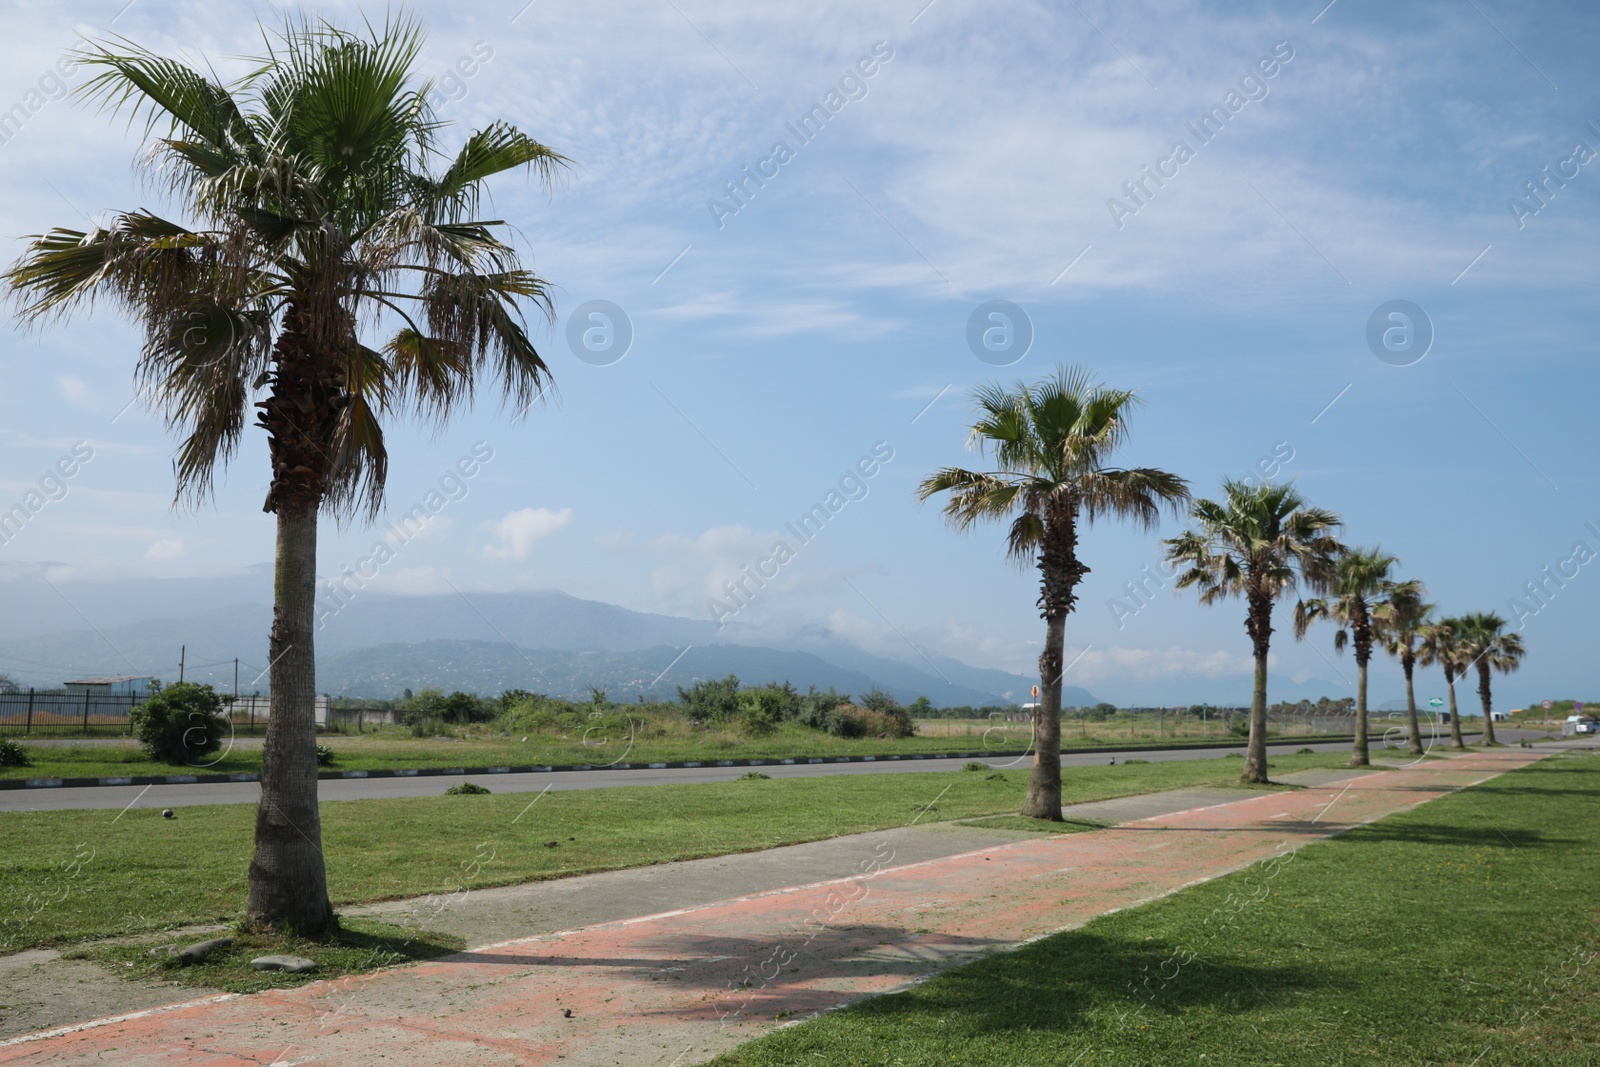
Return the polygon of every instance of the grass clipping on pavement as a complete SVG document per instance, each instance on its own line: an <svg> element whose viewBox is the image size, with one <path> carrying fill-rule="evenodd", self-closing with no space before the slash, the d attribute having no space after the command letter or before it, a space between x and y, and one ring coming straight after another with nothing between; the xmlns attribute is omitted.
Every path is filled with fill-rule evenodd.
<svg viewBox="0 0 1600 1067"><path fill-rule="evenodd" d="M199 937L180 940L144 940L138 943L97 945L68 954L69 958L92 959L125 976L242 993L302 985L308 982L364 973L446 955L467 947L460 937L367 919L343 919L338 929L325 938L309 939L286 934L231 933L231 943L212 952L203 962L185 966L173 955L163 954L153 957L150 950L171 944L179 948ZM288 955L312 959L317 969L304 973L254 970L250 960L266 955Z"/></svg>

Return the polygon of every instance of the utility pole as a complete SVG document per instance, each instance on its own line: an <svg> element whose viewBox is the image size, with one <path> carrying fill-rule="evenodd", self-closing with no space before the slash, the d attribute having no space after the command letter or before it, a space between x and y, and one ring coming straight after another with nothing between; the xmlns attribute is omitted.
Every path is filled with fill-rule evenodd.
<svg viewBox="0 0 1600 1067"><path fill-rule="evenodd" d="M184 681L186 653L186 645L180 647L180 676L179 681L181 685Z"/></svg>

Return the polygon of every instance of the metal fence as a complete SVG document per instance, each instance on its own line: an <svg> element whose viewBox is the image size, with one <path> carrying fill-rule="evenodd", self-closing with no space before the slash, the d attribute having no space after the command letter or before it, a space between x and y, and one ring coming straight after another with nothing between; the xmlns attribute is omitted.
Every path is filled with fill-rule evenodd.
<svg viewBox="0 0 1600 1067"><path fill-rule="evenodd" d="M98 694L51 690L29 689L25 691L0 693L0 735L128 734L130 730L130 710L143 702L139 696L132 694Z"/></svg>
<svg viewBox="0 0 1600 1067"><path fill-rule="evenodd" d="M145 700L135 694L99 694L63 690L28 689L14 692L0 692L0 736L130 736L132 731L130 712ZM270 711L269 697L263 696L240 696L235 703L231 696L223 696L224 712L238 733L253 733L264 730ZM319 727L327 725L329 697L318 694L315 704L315 719Z"/></svg>

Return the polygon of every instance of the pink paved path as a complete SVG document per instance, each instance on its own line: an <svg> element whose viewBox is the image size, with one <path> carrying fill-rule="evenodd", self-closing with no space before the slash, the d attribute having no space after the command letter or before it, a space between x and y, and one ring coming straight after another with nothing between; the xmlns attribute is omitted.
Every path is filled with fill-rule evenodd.
<svg viewBox="0 0 1600 1067"><path fill-rule="evenodd" d="M1157 897L1532 762L1537 754L1514 750L1479 753L1370 775L1335 786L1266 794L1086 834L1046 835L912 866L892 867L892 849L865 838L858 877L491 946L401 969L248 996L224 996L0 1043L0 1065L117 1063L132 1065L392 1064L449 1065L683 1065L699 1062L773 1028L776 1018L804 1015L904 985L978 954L1081 923L1106 912Z"/></svg>

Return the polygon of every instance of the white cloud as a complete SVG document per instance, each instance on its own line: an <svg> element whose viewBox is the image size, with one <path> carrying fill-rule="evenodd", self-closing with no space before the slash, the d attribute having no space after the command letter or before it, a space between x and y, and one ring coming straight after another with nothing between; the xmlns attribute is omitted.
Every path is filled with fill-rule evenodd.
<svg viewBox="0 0 1600 1067"><path fill-rule="evenodd" d="M185 551L185 542L180 538L163 538L151 542L144 554L144 559L155 562L169 561L181 557Z"/></svg>
<svg viewBox="0 0 1600 1067"><path fill-rule="evenodd" d="M568 525L572 517L572 510L569 506L558 511L546 508L526 508L514 511L490 526L497 542L485 546L483 554L486 559L507 561L527 559L536 542Z"/></svg>
<svg viewBox="0 0 1600 1067"><path fill-rule="evenodd" d="M94 397L87 383L73 375L63 374L57 376L57 384L64 398L70 403L80 407L92 407L94 403Z"/></svg>

